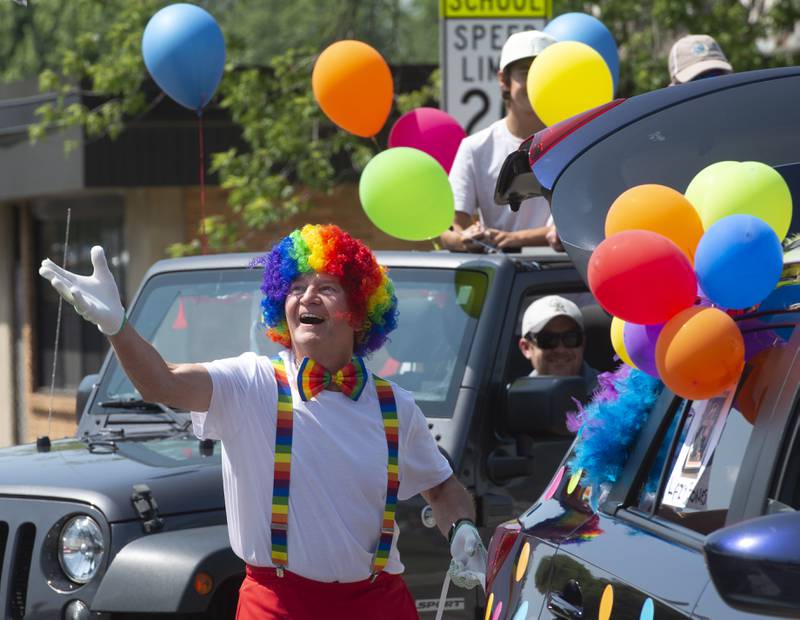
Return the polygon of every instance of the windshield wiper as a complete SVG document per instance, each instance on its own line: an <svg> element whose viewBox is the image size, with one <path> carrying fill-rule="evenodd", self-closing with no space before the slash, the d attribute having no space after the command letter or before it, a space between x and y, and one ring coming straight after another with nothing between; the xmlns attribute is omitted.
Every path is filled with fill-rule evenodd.
<svg viewBox="0 0 800 620"><path fill-rule="evenodd" d="M180 419L175 410L162 403L145 401L141 399L119 399L107 401L99 403L100 407L144 411L162 414L177 428L185 432L191 424L191 419L184 421ZM107 414L104 426L108 424L108 419L111 414Z"/></svg>

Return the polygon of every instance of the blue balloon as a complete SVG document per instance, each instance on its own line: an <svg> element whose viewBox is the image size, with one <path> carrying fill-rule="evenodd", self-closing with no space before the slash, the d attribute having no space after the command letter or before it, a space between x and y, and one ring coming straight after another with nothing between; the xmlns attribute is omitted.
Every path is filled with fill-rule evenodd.
<svg viewBox="0 0 800 620"><path fill-rule="evenodd" d="M576 41L584 43L595 49L603 58L608 66L612 76L614 91L616 93L619 77L619 56L616 44L612 34L604 24L593 16L583 13L572 12L560 15L547 24L543 31L559 41Z"/></svg>
<svg viewBox="0 0 800 620"><path fill-rule="evenodd" d="M211 99L222 77L226 55L223 34L214 17L198 6L182 3L167 6L159 11L149 20L142 37L142 51L146 67L157 84L165 93L181 105L199 112Z"/></svg>
<svg viewBox="0 0 800 620"><path fill-rule="evenodd" d="M781 244L772 228L763 220L752 215L736 214L719 220L707 230L699 242L695 254L695 269L701 287L711 301L724 308L735 309L748 308L766 299L778 283L783 267L783 257Z"/></svg>

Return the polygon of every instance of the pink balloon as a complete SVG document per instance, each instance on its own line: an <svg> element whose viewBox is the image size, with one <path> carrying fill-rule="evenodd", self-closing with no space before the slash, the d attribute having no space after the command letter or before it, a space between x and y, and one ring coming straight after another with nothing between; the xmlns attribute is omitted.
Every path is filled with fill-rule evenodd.
<svg viewBox="0 0 800 620"><path fill-rule="evenodd" d="M445 112L434 108L422 107L410 111L402 115L394 124L390 132L388 142L389 147L409 147L418 149L434 157L448 173L451 167L461 140L466 136L465 131L454 118Z"/></svg>

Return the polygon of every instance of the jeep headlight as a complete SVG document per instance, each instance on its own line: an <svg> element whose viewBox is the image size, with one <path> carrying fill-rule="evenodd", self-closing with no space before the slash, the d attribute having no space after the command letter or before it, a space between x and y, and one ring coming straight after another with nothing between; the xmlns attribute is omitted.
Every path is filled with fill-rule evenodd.
<svg viewBox="0 0 800 620"><path fill-rule="evenodd" d="M71 580L80 584L84 584L90 581L96 574L102 562L105 550L103 535L97 522L89 516L83 515L71 518L62 528L59 541L58 556L59 562L66 576Z"/></svg>

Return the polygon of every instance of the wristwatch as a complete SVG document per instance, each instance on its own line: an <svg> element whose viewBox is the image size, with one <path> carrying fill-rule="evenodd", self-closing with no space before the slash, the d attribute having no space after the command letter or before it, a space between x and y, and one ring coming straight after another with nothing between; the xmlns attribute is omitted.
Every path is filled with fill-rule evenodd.
<svg viewBox="0 0 800 620"><path fill-rule="evenodd" d="M448 543L451 543L456 530L459 525L464 522L468 522L474 526L475 524L472 519L468 518L461 518L452 523L448 531L447 537Z"/></svg>

